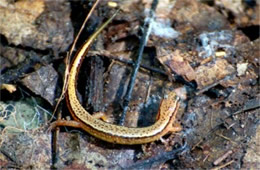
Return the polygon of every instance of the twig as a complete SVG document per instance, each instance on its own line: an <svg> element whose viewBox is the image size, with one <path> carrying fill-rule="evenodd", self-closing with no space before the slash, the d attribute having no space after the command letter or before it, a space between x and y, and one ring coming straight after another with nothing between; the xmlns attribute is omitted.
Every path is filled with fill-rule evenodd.
<svg viewBox="0 0 260 170"><path fill-rule="evenodd" d="M147 103L151 92L152 85L153 79L151 75L149 76L150 78L148 88L146 94L145 103Z"/></svg>
<svg viewBox="0 0 260 170"><path fill-rule="evenodd" d="M69 52L66 57L66 67L65 71L64 80L63 86L62 93L58 100L54 110L53 113L53 114L49 122L52 120L58 108L59 105L60 107L60 103L63 99L67 90L68 83L66 82L68 81L69 69L71 58L70 60L73 51L75 48L75 46L82 31L85 26L86 23L92 14L95 8L99 2L99 0L96 0L96 1L85 19L77 35L74 40ZM52 144L52 167L55 168L55 166L57 159L57 145L56 147L57 140L59 133L59 128L56 128L55 132L53 133ZM61 119L61 113L60 111L57 117L59 119Z"/></svg>
<svg viewBox="0 0 260 170"><path fill-rule="evenodd" d="M201 140L195 144L191 149L192 152L196 147L198 147L203 141L203 139L199 139Z"/></svg>
<svg viewBox="0 0 260 170"><path fill-rule="evenodd" d="M82 31L85 26L86 23L92 14L94 10L99 2L99 0L96 0L96 1L92 7L90 11L84 21L76 37L75 38L75 39L69 52L69 56L71 57L71 55L74 49L80 35Z"/></svg>
<svg viewBox="0 0 260 170"><path fill-rule="evenodd" d="M231 154L234 152L231 150L228 151L223 155L213 162L214 165L218 165L220 163L225 159Z"/></svg>
<svg viewBox="0 0 260 170"><path fill-rule="evenodd" d="M111 52L104 50L100 50L102 51L90 51L89 50L88 55L92 56L95 55L107 57L107 58L118 61L125 64L132 65L134 66L134 62L130 59L121 58L118 54L110 53ZM168 76L167 73L160 69L149 66L148 65L140 64L140 67L147 70L160 74L164 76Z"/></svg>
<svg viewBox="0 0 260 170"><path fill-rule="evenodd" d="M10 148L7 148L3 146L1 146L0 151L3 155L4 155L10 160L15 163L13 164L19 167L21 166L19 162L16 158L15 151L14 153L11 149L10 151Z"/></svg>
<svg viewBox="0 0 260 170"><path fill-rule="evenodd" d="M233 113L232 112L232 116L238 114L242 112L256 109L260 107L260 104L259 99L253 99L248 101L247 101L242 109L239 110Z"/></svg>
<svg viewBox="0 0 260 170"><path fill-rule="evenodd" d="M149 165L150 166L156 162L157 163L165 162L169 160L174 159L178 153L183 152L184 152L189 149L187 146L187 142L185 142L181 147L171 151L167 152L165 152L159 155L146 160L140 161L128 167L122 168L125 169L149 169Z"/></svg>
<svg viewBox="0 0 260 170"><path fill-rule="evenodd" d="M195 94L198 95L205 92L218 85L222 80L227 79L225 78L220 80L219 80L215 82L214 83L209 85L205 87L203 87L203 89L197 91Z"/></svg>
<svg viewBox="0 0 260 170"><path fill-rule="evenodd" d="M216 167L210 170L218 170L223 168L233 163L235 161L233 160L230 161L223 165Z"/></svg>
<svg viewBox="0 0 260 170"><path fill-rule="evenodd" d="M57 110L58 106L63 99L65 95L67 88L67 83L69 72L69 68L72 54L76 44L82 31L85 26L86 23L92 14L95 8L99 2L99 0L96 0L96 1L92 7L90 11L84 21L77 35L74 40L69 52L70 53L67 53L66 59L65 63L66 61L66 66L65 70L64 81L63 86L62 93L58 100L54 110L53 113L53 114L49 122L51 122Z"/></svg>
<svg viewBox="0 0 260 170"><path fill-rule="evenodd" d="M140 46L137 53L138 54L137 59L134 65L134 69L132 72L130 82L129 82L125 97L124 96L123 105L123 111L119 124L122 125L124 124L125 119L127 110L128 110L129 101L131 100L131 97L137 75L140 65L142 58L144 48L147 42L149 36L151 32L151 24L153 21L155 15L155 11L158 3L158 0L154 0L152 3L151 9L149 15L149 19L148 17L146 21L145 19L144 28L144 32L142 37L141 38L140 42Z"/></svg>
<svg viewBox="0 0 260 170"><path fill-rule="evenodd" d="M35 64L40 63L42 62L40 58L36 53L32 52L28 54L24 54L26 55L26 59L21 63L17 65L13 68L7 69L9 70L4 73L5 74L1 74L0 79L0 87L3 84L9 84L11 82L16 81L25 74L29 72L34 66Z"/></svg>
<svg viewBox="0 0 260 170"><path fill-rule="evenodd" d="M235 112L230 114L230 115L224 118L225 120L232 117L232 116L242 113L242 112L251 110L258 109L260 106L258 99L253 99L246 102L246 103L244 107L238 111ZM200 145L203 141L207 140L208 136L210 136L210 134L213 134L217 129L221 127L225 124L224 121L221 123L220 123L206 133L206 135L204 135L198 143L193 146L191 150L193 150ZM237 143L226 137L222 135L218 134L215 134L225 139L230 141L234 144L238 144ZM228 129L231 128L232 128L233 124L229 126Z"/></svg>
<svg viewBox="0 0 260 170"><path fill-rule="evenodd" d="M229 141L234 144L238 144L237 143L233 141L229 138L221 134L217 133L215 134L218 136L224 138L224 139Z"/></svg>

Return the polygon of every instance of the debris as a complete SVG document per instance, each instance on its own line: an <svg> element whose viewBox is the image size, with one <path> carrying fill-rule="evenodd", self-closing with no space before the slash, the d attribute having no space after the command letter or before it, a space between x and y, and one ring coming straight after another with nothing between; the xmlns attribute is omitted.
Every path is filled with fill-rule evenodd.
<svg viewBox="0 0 260 170"><path fill-rule="evenodd" d="M54 105L55 101L54 98L55 100L56 95L55 91L58 79L58 75L56 71L54 70L52 66L44 66L35 72L29 74L24 78L21 80L24 85L36 94L39 95L47 101L52 105Z"/></svg>
<svg viewBox="0 0 260 170"><path fill-rule="evenodd" d="M10 93L12 93L16 91L16 86L11 84L2 84L1 87L1 89L5 89Z"/></svg>
<svg viewBox="0 0 260 170"><path fill-rule="evenodd" d="M238 63L237 66L237 75L240 76L244 75L247 69L248 63Z"/></svg>

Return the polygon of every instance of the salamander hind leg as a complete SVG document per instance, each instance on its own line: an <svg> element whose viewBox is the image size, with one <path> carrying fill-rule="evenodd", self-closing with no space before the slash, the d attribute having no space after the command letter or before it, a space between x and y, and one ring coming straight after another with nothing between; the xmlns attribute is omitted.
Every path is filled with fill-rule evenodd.
<svg viewBox="0 0 260 170"><path fill-rule="evenodd" d="M92 115L94 118L103 120L105 122L109 123L113 122L113 118L108 116L103 112L96 112L93 114Z"/></svg>
<svg viewBox="0 0 260 170"><path fill-rule="evenodd" d="M174 125L170 126L167 127L167 133L166 134L174 133L179 132L182 130L182 126L178 123L174 123Z"/></svg>
<svg viewBox="0 0 260 170"><path fill-rule="evenodd" d="M182 126L178 123L174 123L174 125L170 126L168 130L169 130L170 133L174 133L179 132L182 130Z"/></svg>

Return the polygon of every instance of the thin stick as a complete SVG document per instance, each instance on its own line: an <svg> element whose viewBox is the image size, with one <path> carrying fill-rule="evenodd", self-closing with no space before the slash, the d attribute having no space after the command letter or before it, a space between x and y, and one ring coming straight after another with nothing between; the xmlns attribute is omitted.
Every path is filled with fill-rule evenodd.
<svg viewBox="0 0 260 170"><path fill-rule="evenodd" d="M183 146L180 147L171 151L165 152L162 153L158 155L153 157L146 160L143 160L131 165L128 167L122 168L125 169L149 169L150 166L155 163L160 163L165 162L169 160L174 159L179 155L189 150L189 148L187 144L187 142L186 141L183 145Z"/></svg>
<svg viewBox="0 0 260 170"><path fill-rule="evenodd" d="M69 52L66 57L66 67L65 71L63 87L61 96L59 98L56 105L51 118L48 122L52 121L53 118L57 110L60 103L63 99L67 90L68 82L69 69L72 53L75 48L75 46L82 31L85 26L86 23L92 14L95 8L99 2L99 0L96 0L96 1L85 19L77 35L74 40ZM57 161L57 145L56 147L57 140L59 133L59 128L56 128L56 130L53 134L52 143L52 166L55 170L55 165ZM61 113L60 111L57 117L59 118L57 119L61 119Z"/></svg>
<svg viewBox="0 0 260 170"><path fill-rule="evenodd" d="M110 53L109 51L103 50L99 50L101 51L89 51L88 54L90 56L96 55L99 56L103 56L109 58L109 59L119 61L120 63L124 63L125 64L134 66L135 63L130 59L121 58L120 55L114 54L116 53ZM162 70L161 69L149 66L148 65L140 64L140 66L142 69L157 73L162 75L163 76L168 76L167 73Z"/></svg>
<svg viewBox="0 0 260 170"><path fill-rule="evenodd" d="M76 37L75 38L75 39L69 52L69 57L71 57L71 55L74 49L80 35L85 26L86 23L92 14L94 10L99 2L99 0L96 0L96 1L92 7L90 11L84 21Z"/></svg>
<svg viewBox="0 0 260 170"><path fill-rule="evenodd" d="M96 1L88 14L83 23L77 35L74 40L69 52L68 54L67 52L66 61L65 59L66 65L65 73L64 77L64 81L63 86L62 93L58 100L54 110L53 113L52 117L50 118L49 122L51 122L56 112L61 101L64 99L65 93L67 90L67 83L69 71L69 69L71 58L72 53L75 48L75 46L82 31L85 26L86 23L92 14L94 10L99 2L99 0L96 0Z"/></svg>
<svg viewBox="0 0 260 170"><path fill-rule="evenodd" d="M121 116L121 118L119 122L120 125L123 125L125 120L126 114L126 113L128 109L129 102L131 99L132 92L135 84L135 82L142 58L144 47L146 44L149 36L151 32L151 23L153 22L155 14L156 7L158 3L158 0L154 0L152 4L151 9L149 15L149 19L148 17L144 24L144 32L142 37L140 41L140 46L138 50L138 56L136 61L134 65L134 69L132 72L131 77L126 94L124 97L123 104L123 112Z"/></svg>
<svg viewBox="0 0 260 170"><path fill-rule="evenodd" d="M219 170L226 167L236 161L232 160L228 162L223 165L213 168L212 170Z"/></svg>

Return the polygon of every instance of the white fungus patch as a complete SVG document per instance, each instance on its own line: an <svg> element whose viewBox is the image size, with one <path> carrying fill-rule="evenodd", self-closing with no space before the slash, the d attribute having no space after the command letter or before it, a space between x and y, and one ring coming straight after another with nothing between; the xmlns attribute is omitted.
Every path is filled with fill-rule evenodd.
<svg viewBox="0 0 260 170"><path fill-rule="evenodd" d="M173 39L178 37L180 34L180 33L176 31L171 27L171 23L169 19L158 19L154 20L151 24L152 24L152 32L150 32L154 35L158 36L162 38L169 38Z"/></svg>

